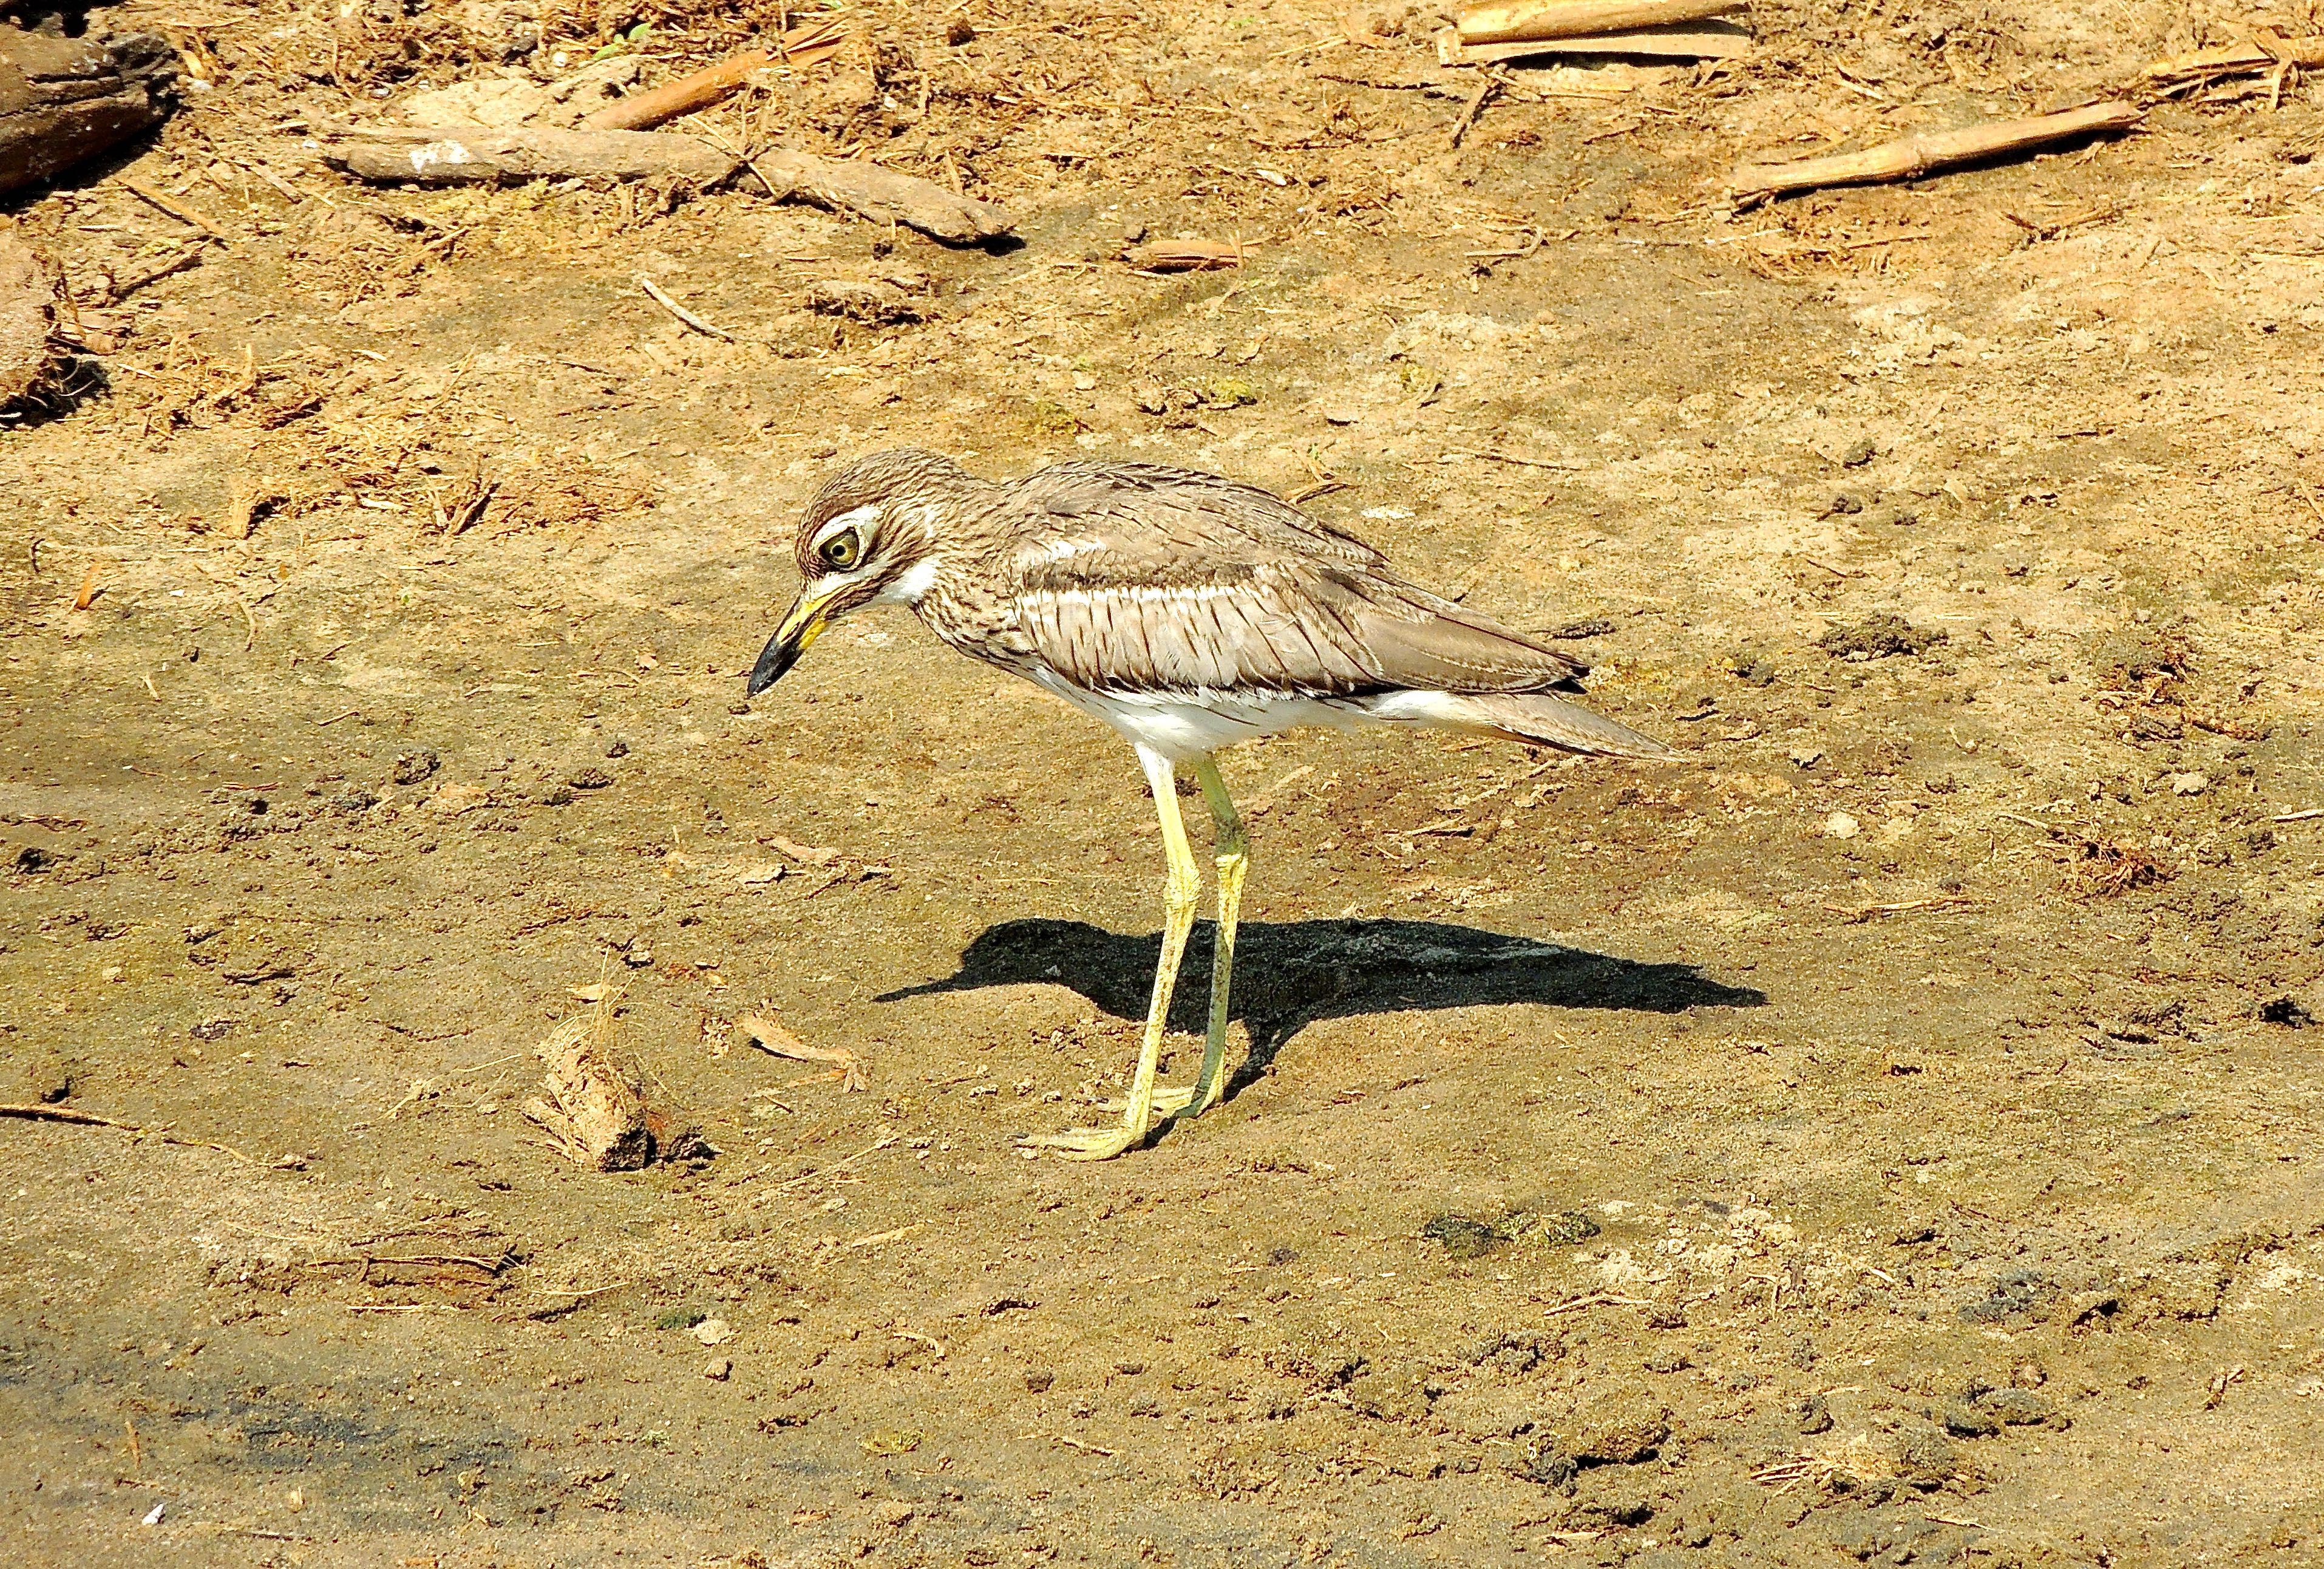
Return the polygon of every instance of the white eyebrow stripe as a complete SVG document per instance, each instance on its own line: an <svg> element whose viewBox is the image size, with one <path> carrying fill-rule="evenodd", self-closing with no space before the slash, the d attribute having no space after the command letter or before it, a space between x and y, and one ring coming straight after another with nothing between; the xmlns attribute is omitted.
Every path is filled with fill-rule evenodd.
<svg viewBox="0 0 2324 1569"><path fill-rule="evenodd" d="M816 531L810 542L810 549L818 550L825 541L850 528L862 529L867 526L877 514L879 508L876 503L862 505L835 517Z"/></svg>

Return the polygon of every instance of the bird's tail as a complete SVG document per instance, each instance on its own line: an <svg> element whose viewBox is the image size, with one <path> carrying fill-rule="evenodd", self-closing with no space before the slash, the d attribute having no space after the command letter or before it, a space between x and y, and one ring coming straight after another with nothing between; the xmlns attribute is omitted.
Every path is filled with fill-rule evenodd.
<svg viewBox="0 0 2324 1569"><path fill-rule="evenodd" d="M1672 749L1663 743L1562 697L1545 693L1480 695L1408 691L1380 695L1367 701L1370 715L1378 720L1421 724L1483 733L1522 743L1545 745L1576 753L1645 758L1668 756Z"/></svg>

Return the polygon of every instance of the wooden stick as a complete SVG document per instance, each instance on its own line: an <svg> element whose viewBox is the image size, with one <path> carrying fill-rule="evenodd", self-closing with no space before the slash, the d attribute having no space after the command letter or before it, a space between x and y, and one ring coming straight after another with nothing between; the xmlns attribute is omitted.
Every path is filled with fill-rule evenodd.
<svg viewBox="0 0 2324 1569"><path fill-rule="evenodd" d="M1730 23L1698 23L1582 37L1495 43L1464 44L1454 29L1446 29L1436 36L1440 63L1446 66L1485 65L1548 54L1572 55L1618 55L1682 59L1730 59L1748 54L1755 42L1750 32Z"/></svg>
<svg viewBox="0 0 2324 1569"><path fill-rule="evenodd" d="M1913 135L1854 152L1784 163L1738 165L1728 180L1730 195L1746 198L1843 184L1889 182L1913 179L1932 171L2081 137L2126 131L2139 125L2144 113L2132 104L2097 104L2059 113Z"/></svg>
<svg viewBox="0 0 2324 1569"><path fill-rule="evenodd" d="M1489 0L1485 4L1469 6L1461 13L1456 30L1463 44L1514 42L1589 36L1712 18L1742 9L1747 0Z"/></svg>
<svg viewBox="0 0 2324 1569"><path fill-rule="evenodd" d="M497 183L540 179L679 177L708 186L721 183L746 166L761 178L776 200L796 199L882 223L899 223L952 244L974 244L1011 234L1015 220L1006 209L867 162L828 158L788 149L776 149L746 162L692 136L672 133L352 125L326 128L321 152L325 161L360 179L434 185Z"/></svg>

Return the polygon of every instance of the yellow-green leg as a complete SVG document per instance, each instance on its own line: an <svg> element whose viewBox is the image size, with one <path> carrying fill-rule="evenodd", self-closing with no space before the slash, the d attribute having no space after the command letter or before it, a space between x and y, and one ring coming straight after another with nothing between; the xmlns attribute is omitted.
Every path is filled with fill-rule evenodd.
<svg viewBox="0 0 2324 1569"><path fill-rule="evenodd" d="M1195 771L1214 821L1214 856L1218 880L1218 905L1205 1052L1186 1115L1199 1115L1218 1100L1222 1085L1231 985L1241 894L1249 863L1248 843L1244 826L1213 761L1205 758Z"/></svg>
<svg viewBox="0 0 2324 1569"><path fill-rule="evenodd" d="M1028 1145L1055 1149L1070 1158L1109 1159L1142 1141L1150 1130L1156 1109L1155 1082L1161 1043L1177 974L1200 892L1200 874L1182 822L1176 790L1176 770L1168 758L1139 747L1139 755L1153 793L1168 867L1166 887L1166 925L1137 1068L1120 1128L1082 1129L1028 1139Z"/></svg>
<svg viewBox="0 0 2324 1569"><path fill-rule="evenodd" d="M1206 758L1195 765L1194 772L1213 817L1219 897L1205 1047L1200 1072L1192 1089L1160 1091L1155 1098L1157 1112L1196 1117L1217 1102L1222 1086L1231 987L1240 899L1249 863L1247 835L1242 822L1213 761Z"/></svg>

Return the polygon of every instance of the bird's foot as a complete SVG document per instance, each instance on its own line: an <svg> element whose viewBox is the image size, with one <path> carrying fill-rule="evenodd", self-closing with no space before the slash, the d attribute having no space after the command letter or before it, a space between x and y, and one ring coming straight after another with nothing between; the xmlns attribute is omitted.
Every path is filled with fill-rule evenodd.
<svg viewBox="0 0 2324 1569"><path fill-rule="evenodd" d="M1120 1123L1104 1128L1071 1129L1060 1133L1028 1136L1019 1140L1019 1148L1049 1150L1065 1158L1082 1160L1102 1160L1117 1157L1141 1141L1146 1134Z"/></svg>
<svg viewBox="0 0 2324 1569"><path fill-rule="evenodd" d="M1195 1102L1196 1091L1194 1087L1157 1087L1152 1094L1152 1114L1157 1119L1176 1116L1186 1111ZM1099 1103L1098 1110L1117 1113L1124 1112L1129 1104L1125 1097ZM1194 1114L1208 1107L1206 1102L1203 1106L1195 1108Z"/></svg>

